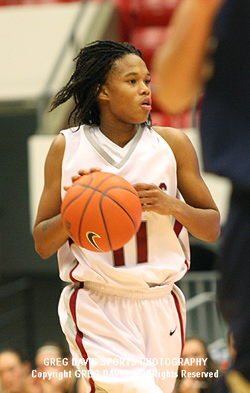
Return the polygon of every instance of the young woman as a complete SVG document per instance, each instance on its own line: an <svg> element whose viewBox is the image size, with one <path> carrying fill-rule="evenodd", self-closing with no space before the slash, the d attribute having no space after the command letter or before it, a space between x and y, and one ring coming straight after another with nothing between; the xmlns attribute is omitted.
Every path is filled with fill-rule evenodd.
<svg viewBox="0 0 250 393"><path fill-rule="evenodd" d="M73 96L75 104L72 114L76 127L62 131L54 140L47 157L45 167L45 184L38 210L34 231L36 250L43 258L47 258L57 251L61 280L72 283L63 290L59 305L59 316L74 359L86 380L87 392L130 393L171 393L174 387L178 366L176 359L180 357L184 340L185 318L185 307L183 295L174 283L183 277L189 267L188 231L198 238L211 242L215 241L220 234L219 212L209 192L200 175L196 154L189 140L183 132L169 128L152 127L150 117L151 103L150 74L139 52L131 45L108 41L96 41L82 49L76 59L76 68L70 80L55 97L51 105L52 110ZM143 214L141 227L137 235L120 250L104 253L92 252L75 245L63 229L60 213L61 201L67 188L76 177L96 170L101 170L118 174L130 182L138 192L142 204Z"/></svg>

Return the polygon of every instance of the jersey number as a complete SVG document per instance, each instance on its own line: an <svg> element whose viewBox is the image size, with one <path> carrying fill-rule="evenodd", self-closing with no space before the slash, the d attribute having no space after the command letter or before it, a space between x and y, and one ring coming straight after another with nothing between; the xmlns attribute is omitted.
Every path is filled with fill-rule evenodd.
<svg viewBox="0 0 250 393"><path fill-rule="evenodd" d="M147 227L146 222L142 222L140 227L139 230L136 235L137 239L137 263L143 263L147 262L147 256L148 252L147 247ZM124 266L125 264L124 252L124 248L121 248L113 252L114 258L114 265L115 267Z"/></svg>

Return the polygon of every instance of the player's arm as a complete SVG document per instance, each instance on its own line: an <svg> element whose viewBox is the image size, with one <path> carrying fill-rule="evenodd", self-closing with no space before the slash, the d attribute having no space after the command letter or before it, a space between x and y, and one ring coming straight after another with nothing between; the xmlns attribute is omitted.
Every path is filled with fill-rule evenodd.
<svg viewBox="0 0 250 393"><path fill-rule="evenodd" d="M47 156L45 164L45 174L44 188L41 197L34 226L33 233L36 251L43 258L48 258L56 252L60 246L62 246L68 238L68 236L63 227L60 213L61 201L61 174L62 162L65 146L65 140L64 136L60 134L53 141Z"/></svg>
<svg viewBox="0 0 250 393"><path fill-rule="evenodd" d="M135 186L141 200L143 211L153 211L159 214L167 215L171 215L177 219L192 235L202 240L210 242L214 242L220 234L220 215L217 207L207 187L200 174L198 160L192 144L189 139L182 131L174 129L168 128L155 127L155 130L165 139L172 149L176 159L177 165L177 170L178 188L184 198L185 202L169 195L154 184L137 183Z"/></svg>
<svg viewBox="0 0 250 393"><path fill-rule="evenodd" d="M220 236L220 214L218 208L215 203L208 188L200 174L198 159L194 148L189 138L184 132L175 129L171 129L173 134L169 139L169 143L175 155L177 163L177 171L178 187L186 203L181 203L175 206L177 210L173 214L177 220L181 220L180 222L197 238L211 242L213 242Z"/></svg>
<svg viewBox="0 0 250 393"><path fill-rule="evenodd" d="M156 99L163 110L173 113L179 113L183 111L192 104L195 97L211 74L212 70L211 60L207 57L208 49L208 39L211 35L215 17L224 0L183 0L178 7L171 22L170 29L170 33L161 47L156 51L154 59L153 71L155 74L157 87L156 94Z"/></svg>
<svg viewBox="0 0 250 393"><path fill-rule="evenodd" d="M171 147L176 159L177 165L177 174L178 188L184 198L185 203L177 199L172 207L172 215L187 228L192 235L202 240L213 242L217 239L220 234L220 215L217 207L213 199L209 190L200 174L198 159L194 148L190 140L186 134L178 129L168 128L159 128L161 134Z"/></svg>

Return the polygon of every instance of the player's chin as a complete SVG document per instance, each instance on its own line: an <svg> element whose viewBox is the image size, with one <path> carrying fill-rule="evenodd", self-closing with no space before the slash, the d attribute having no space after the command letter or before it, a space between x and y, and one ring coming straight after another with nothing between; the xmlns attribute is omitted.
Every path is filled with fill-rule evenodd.
<svg viewBox="0 0 250 393"><path fill-rule="evenodd" d="M130 115L129 119L127 119L127 122L133 124L141 124L145 123L148 119L149 115L149 112L143 111L138 112L140 113L136 112Z"/></svg>
<svg viewBox="0 0 250 393"><path fill-rule="evenodd" d="M148 119L149 118L149 114L150 112L146 113L143 113L145 114L138 116L137 124L145 123Z"/></svg>

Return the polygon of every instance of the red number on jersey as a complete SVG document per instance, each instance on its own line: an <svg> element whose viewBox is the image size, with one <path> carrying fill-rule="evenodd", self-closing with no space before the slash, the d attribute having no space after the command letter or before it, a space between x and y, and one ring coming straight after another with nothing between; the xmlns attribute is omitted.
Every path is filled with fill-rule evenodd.
<svg viewBox="0 0 250 393"><path fill-rule="evenodd" d="M146 263L147 261L147 253L148 255L147 246L147 227L146 222L142 222L138 232L137 233L136 238L137 236L137 263ZM115 267L124 266L125 264L124 252L124 248L121 248L113 252L114 258L114 265Z"/></svg>

